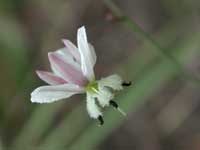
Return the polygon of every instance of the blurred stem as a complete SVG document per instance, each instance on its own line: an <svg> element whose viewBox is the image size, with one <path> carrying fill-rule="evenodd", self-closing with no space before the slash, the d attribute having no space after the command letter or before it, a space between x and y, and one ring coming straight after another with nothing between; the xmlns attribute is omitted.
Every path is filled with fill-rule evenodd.
<svg viewBox="0 0 200 150"><path fill-rule="evenodd" d="M115 3L111 0L104 0L105 5L112 11L113 15L117 17L122 23L128 27L129 27L129 29L135 33L137 33L140 38L145 41L149 43L154 46L158 53L164 58L170 62L174 64L174 65L177 69L179 71L183 73L183 77L193 82L194 83L198 83L199 86L200 84L200 78L194 75L187 71L185 67L177 61L175 57L174 56L169 54L167 49L162 47L157 41L153 39L151 35L143 30L135 21L128 16L125 15Z"/></svg>
<svg viewBox="0 0 200 150"><path fill-rule="evenodd" d="M152 95L164 84L179 74L178 70L170 63L165 59L164 60L156 61L144 68L143 72L139 74L137 80L135 78L134 86L130 87L126 92L116 98L116 100L122 109L123 108L126 112L132 112L138 110L149 98ZM120 117L118 113L114 112L114 109L109 109L104 117L104 119L106 122L103 127L97 129L96 124L92 124L77 138L73 142L69 147L69 149L77 149L81 147L82 150L94 149L94 147L98 145L101 141L105 140L105 137L108 135L124 121L128 118ZM197 51L199 35L192 38L186 42L184 41L183 45L178 45L176 48L176 55L178 58L187 62L192 58L184 56L190 56L187 54L191 53L194 55L199 51ZM182 51L178 51L179 47L183 49ZM130 63L128 67L133 66ZM188 52L188 48L192 50Z"/></svg>
<svg viewBox="0 0 200 150"><path fill-rule="evenodd" d="M33 112L31 117L29 121L24 126L22 130L19 135L15 138L15 140L12 145L13 149L18 150L18 149L20 150L23 148L27 148L27 149L33 145L38 142L38 141L41 137L43 135L44 131L46 131L55 118L56 113L58 109L62 106L64 102L58 102L58 103L46 105L42 105L40 106Z"/></svg>
<svg viewBox="0 0 200 150"><path fill-rule="evenodd" d="M146 69L144 73L134 84L134 86L129 88L128 91L121 96L117 97L116 100L120 106L121 107L127 112L131 112L135 111L144 104L144 102L148 100L147 97L148 97L153 94L158 87L160 87L163 82L165 82L175 75L176 75L176 71L173 69L171 69L171 65L169 65L166 61L160 63L156 65L151 66L147 71ZM93 124L84 131L79 137L75 139L71 146L70 145L69 149L77 149L81 147L82 150L92 149L96 146L108 135L115 129L124 121L128 118L124 117L121 117L117 112L112 109L109 109L104 117L105 122L106 122L104 126L98 128L96 124ZM150 89L148 85L153 85Z"/></svg>
<svg viewBox="0 0 200 150"><path fill-rule="evenodd" d="M68 145L72 140L73 139L82 132L82 129L87 127L90 121L85 109L85 103L83 102L75 108L73 110L70 114L66 116L60 124L56 127L55 127L53 131L49 133L42 143L38 146L42 149L50 150L61 149L66 145Z"/></svg>
<svg viewBox="0 0 200 150"><path fill-rule="evenodd" d="M81 135L84 130L87 129L88 124L88 116L86 117L81 115L87 115L86 113L85 106L85 102L83 102L69 114L68 114L58 126L54 128L54 130L45 137L44 141L39 145L40 149L49 149L47 150L55 149L59 149L63 147L67 146L74 142L79 135ZM150 53L150 51L146 52L146 53L145 57L143 52L144 52L147 46L148 45L145 45L140 48L139 52L140 53L130 57L129 59L126 64L121 64L123 65L121 67L117 67L118 69L123 68L127 68L127 69L123 69L123 72L126 72L126 70L135 70L132 72L129 71L129 77L130 77L135 80L136 77L137 79L137 76L141 76L144 72L140 70L146 70L147 68L151 68L151 66L154 65L155 54ZM169 44L175 40L171 37L175 37L174 35L175 31L171 31L171 26L166 26L161 32L162 34L158 36L158 40L162 40L168 39L173 40L168 43ZM127 67L127 63L129 67L128 69ZM89 120L91 122L94 120ZM94 121L96 125L96 121ZM170 28L170 33L169 31ZM61 140L56 140L59 139Z"/></svg>

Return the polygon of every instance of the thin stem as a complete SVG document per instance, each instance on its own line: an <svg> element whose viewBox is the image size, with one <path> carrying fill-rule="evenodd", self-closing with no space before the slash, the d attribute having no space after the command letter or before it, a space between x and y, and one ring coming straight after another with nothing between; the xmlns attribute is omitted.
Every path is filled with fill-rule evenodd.
<svg viewBox="0 0 200 150"><path fill-rule="evenodd" d="M117 109L123 116L127 116L127 115L119 106Z"/></svg>
<svg viewBox="0 0 200 150"><path fill-rule="evenodd" d="M115 3L111 0L104 0L105 5L112 11L113 15L117 17L122 23L129 27L129 29L135 33L137 33L140 38L150 43L156 48L154 49L158 51L161 56L168 60L169 60L169 62L173 63L178 70L183 73L183 77L186 78L191 81L200 85L200 78L194 75L187 71L185 67L177 61L175 57L174 56L167 53L167 49L162 47L158 42L151 37L151 35L146 32L133 20L128 16L125 15Z"/></svg>

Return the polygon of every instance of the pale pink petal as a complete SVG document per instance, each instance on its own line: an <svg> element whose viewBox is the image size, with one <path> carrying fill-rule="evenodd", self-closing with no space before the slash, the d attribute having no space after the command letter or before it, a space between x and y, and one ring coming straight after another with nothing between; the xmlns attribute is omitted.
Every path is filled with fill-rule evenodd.
<svg viewBox="0 0 200 150"><path fill-rule="evenodd" d="M86 32L84 25L83 27L79 28L77 34L77 38L78 48L81 58L81 67L84 75L86 76L88 80L93 81L95 79L93 67L94 67L94 63L96 60L95 56L96 56L94 51L91 52L91 48L93 51L93 47L92 49L88 44Z"/></svg>
<svg viewBox="0 0 200 150"><path fill-rule="evenodd" d="M81 70L81 68L80 63L77 62L72 55L71 55L66 47L59 49L53 52L51 52L60 56L58 57L62 57L63 61L64 61L69 64L70 64L79 70Z"/></svg>
<svg viewBox="0 0 200 150"><path fill-rule="evenodd" d="M57 76L50 72L44 71L38 71L40 70L36 71L36 72L40 79L51 85L64 84L68 82L63 79Z"/></svg>
<svg viewBox="0 0 200 150"><path fill-rule="evenodd" d="M68 51L75 59L78 63L81 63L80 56L78 49L72 42L66 39L64 39L62 40L66 47L66 51L67 49Z"/></svg>
<svg viewBox="0 0 200 150"><path fill-rule="evenodd" d="M60 54L53 52L55 53L48 53L48 54L52 69L56 74L60 76L64 79L70 83L74 83L80 85L85 85L87 82L87 80L82 73L81 70L80 70L72 64L71 64L64 60L64 58L59 55Z"/></svg>
<svg viewBox="0 0 200 150"><path fill-rule="evenodd" d="M31 102L40 103L49 103L60 100L66 98L67 98L75 94L84 92L84 90L83 88L78 86L79 85L71 84L61 84L63 85L43 86L39 87L32 92L31 95Z"/></svg>

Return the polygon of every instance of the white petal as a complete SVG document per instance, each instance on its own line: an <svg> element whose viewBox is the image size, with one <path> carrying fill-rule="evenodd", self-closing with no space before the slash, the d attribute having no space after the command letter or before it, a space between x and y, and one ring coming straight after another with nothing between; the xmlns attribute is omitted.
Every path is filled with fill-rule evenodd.
<svg viewBox="0 0 200 150"><path fill-rule="evenodd" d="M98 100L100 105L103 107L108 106L109 105L109 101L114 98L113 92L112 94L111 92L108 88L104 87L103 87L99 85L98 88L98 93L94 95L97 99Z"/></svg>
<svg viewBox="0 0 200 150"><path fill-rule="evenodd" d="M96 63L97 58L94 47L92 44L88 43L90 50L92 58L91 61L93 62L91 62L93 66L93 68Z"/></svg>
<svg viewBox="0 0 200 150"><path fill-rule="evenodd" d="M101 115L102 115L102 114L99 109L95 102L95 98L89 93L87 91L87 104L86 102L87 106L87 110L90 117L96 119Z"/></svg>
<svg viewBox="0 0 200 150"><path fill-rule="evenodd" d="M49 103L60 100L66 98L67 98L75 94L83 92L83 88L82 88L78 86L73 84L63 84L61 85L47 86L43 86L39 87L32 92L31 95L31 100L32 102L41 103Z"/></svg>
<svg viewBox="0 0 200 150"><path fill-rule="evenodd" d="M99 82L100 85L105 87L109 87L115 90L122 90L123 89L122 82L123 82L120 76L116 74L112 74L114 75L111 75L105 78L102 78Z"/></svg>
<svg viewBox="0 0 200 150"><path fill-rule="evenodd" d="M94 64L96 60L96 55L93 49L93 48L90 47L88 43L87 38L85 27L84 26L80 28L79 27L77 34L77 38L78 48L81 58L81 68L83 72L83 74L87 77L89 81L93 81L95 77L94 76L94 69L93 71Z"/></svg>

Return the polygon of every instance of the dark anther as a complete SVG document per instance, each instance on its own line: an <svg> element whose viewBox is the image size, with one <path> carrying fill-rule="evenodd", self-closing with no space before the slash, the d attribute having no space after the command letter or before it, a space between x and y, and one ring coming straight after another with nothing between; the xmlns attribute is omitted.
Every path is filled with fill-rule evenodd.
<svg viewBox="0 0 200 150"><path fill-rule="evenodd" d="M116 107L114 108L118 108L118 105L115 101L111 100L109 102L111 106Z"/></svg>
<svg viewBox="0 0 200 150"><path fill-rule="evenodd" d="M110 105L117 109L122 115L126 116L126 114L122 109L118 107L118 104L114 101L112 100L108 103L110 103Z"/></svg>
<svg viewBox="0 0 200 150"><path fill-rule="evenodd" d="M132 84L130 80L129 82L124 82L123 81L122 86L130 86Z"/></svg>
<svg viewBox="0 0 200 150"><path fill-rule="evenodd" d="M100 123L100 125L103 125L104 123L103 117L100 115L98 118L98 119Z"/></svg>

